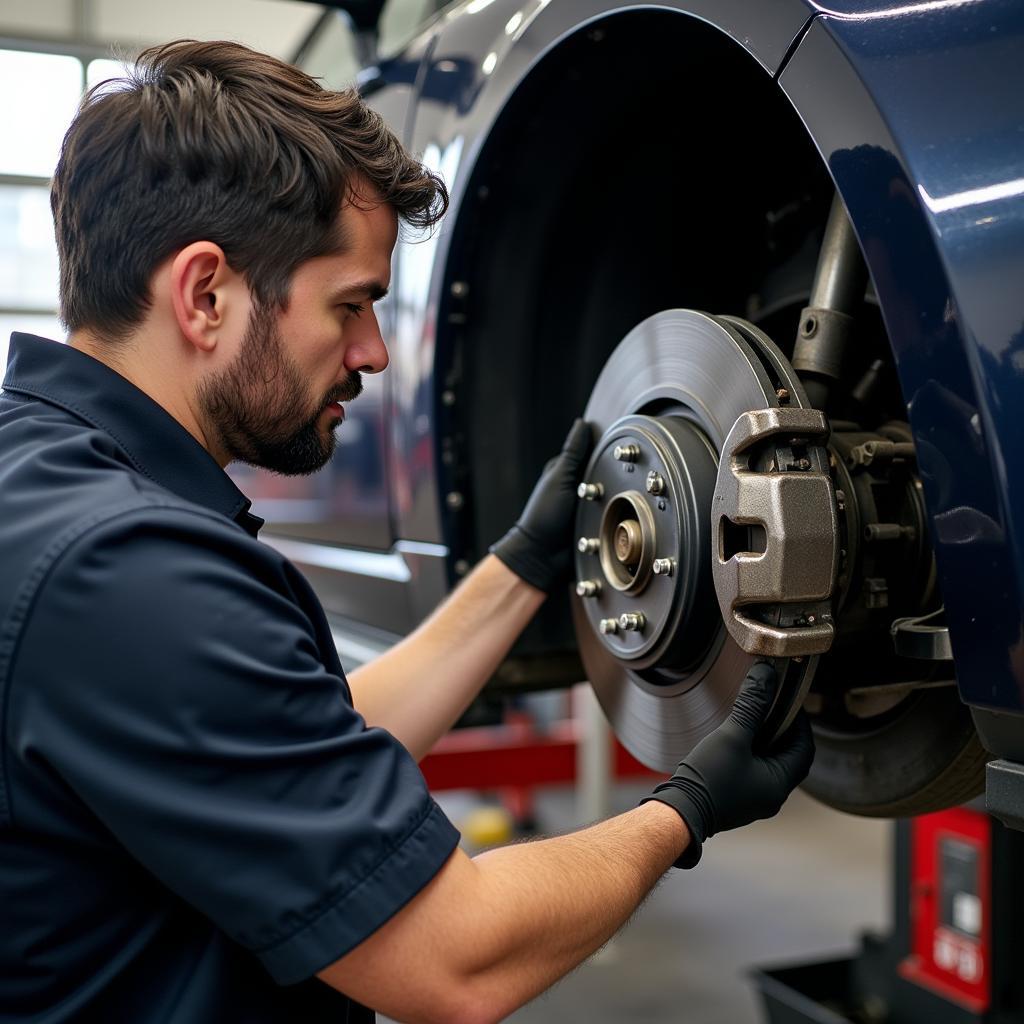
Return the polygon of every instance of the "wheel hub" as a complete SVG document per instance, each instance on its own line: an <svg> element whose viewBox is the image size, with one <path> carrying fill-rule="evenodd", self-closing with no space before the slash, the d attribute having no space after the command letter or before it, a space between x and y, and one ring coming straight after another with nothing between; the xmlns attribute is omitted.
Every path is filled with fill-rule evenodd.
<svg viewBox="0 0 1024 1024"><path fill-rule="evenodd" d="M708 647L714 635L714 594L708 559L687 557L687 552L706 552L710 544L708 515L717 470L714 450L698 426L682 417L634 415L617 420L602 437L587 472L587 483L597 486L582 503L576 523L581 531L577 561L585 616L608 654L625 661L653 685L676 681Z"/></svg>

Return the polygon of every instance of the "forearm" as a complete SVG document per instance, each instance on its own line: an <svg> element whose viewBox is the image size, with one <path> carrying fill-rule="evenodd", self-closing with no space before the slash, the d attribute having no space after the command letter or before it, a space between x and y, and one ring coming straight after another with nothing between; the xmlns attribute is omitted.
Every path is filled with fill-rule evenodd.
<svg viewBox="0 0 1024 1024"><path fill-rule="evenodd" d="M472 860L457 849L429 884L386 923L319 976L333 986L397 1019L425 1024L480 1024L500 1020L581 963L622 925L672 863L692 866L701 844L710 835L776 814L792 789L806 777L814 752L809 720L802 714L769 751L755 752L755 742L766 721L777 692L777 678L770 663L754 664L742 682L730 716L690 752L673 773L638 809L569 836L495 850Z"/></svg>
<svg viewBox="0 0 1024 1024"><path fill-rule="evenodd" d="M426 889L376 933L320 976L328 983L392 1017L406 1021L480 1024L498 1021L552 985L602 946L626 921L685 848L689 835L679 815L665 805L651 801L632 811L571 835L506 847L470 859L458 850ZM395 985L395 971L401 974L402 985Z"/></svg>
<svg viewBox="0 0 1024 1024"><path fill-rule="evenodd" d="M488 556L419 629L374 661L353 672L349 678L354 705L370 725L386 727L419 760L456 721L500 663L511 646L543 601L545 595L521 580L494 556Z"/></svg>
<svg viewBox="0 0 1024 1024"><path fill-rule="evenodd" d="M650 802L634 810L571 835L492 850L473 859L479 874L480 909L474 914L481 923L489 919L502 923L500 928L481 927L471 944L473 955L465 974L484 1005L494 1005L497 1020L535 997L593 954L621 928L683 851L689 838L684 823L672 809Z"/></svg>

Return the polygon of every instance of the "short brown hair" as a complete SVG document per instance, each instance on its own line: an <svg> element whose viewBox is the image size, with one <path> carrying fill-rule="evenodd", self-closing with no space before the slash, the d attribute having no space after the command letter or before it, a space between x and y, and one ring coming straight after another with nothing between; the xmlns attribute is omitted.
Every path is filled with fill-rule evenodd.
<svg viewBox="0 0 1024 1024"><path fill-rule="evenodd" d="M211 240L222 247L231 267L245 276L258 304L286 306L293 271L304 261L342 248L335 227L343 199L358 193L357 180L367 180L407 225L429 228L445 213L449 199L442 181L412 158L382 119L354 91L330 92L296 67L233 42L180 40L145 50L123 83L99 86L87 93L66 136L50 192L60 263L60 314L69 330L87 327L112 340L121 339L142 321L150 305L149 283L158 264L192 241Z"/></svg>

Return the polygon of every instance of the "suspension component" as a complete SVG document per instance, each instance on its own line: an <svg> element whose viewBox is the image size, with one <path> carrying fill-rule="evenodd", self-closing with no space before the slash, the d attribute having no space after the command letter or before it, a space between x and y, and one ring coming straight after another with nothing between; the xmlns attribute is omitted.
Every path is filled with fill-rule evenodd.
<svg viewBox="0 0 1024 1024"><path fill-rule="evenodd" d="M851 224L840 197L836 193L830 210L809 303L801 312L798 331L791 364L802 377L811 404L818 408L825 408L831 385L842 377L844 362L855 314L863 300L867 281L867 269Z"/></svg>
<svg viewBox="0 0 1024 1024"><path fill-rule="evenodd" d="M840 513L842 556L839 572L836 608L842 614L843 636L864 637L894 617L908 617L934 607L935 573L927 532L923 495L908 423L893 420L874 431L863 431L850 424L834 432L831 439L837 496L841 494ZM842 672L838 665L833 674Z"/></svg>

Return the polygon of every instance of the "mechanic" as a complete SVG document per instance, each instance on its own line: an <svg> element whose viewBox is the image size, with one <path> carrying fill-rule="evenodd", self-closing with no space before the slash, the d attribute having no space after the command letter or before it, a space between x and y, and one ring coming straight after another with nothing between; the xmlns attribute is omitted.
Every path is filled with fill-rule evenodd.
<svg viewBox="0 0 1024 1024"><path fill-rule="evenodd" d="M541 992L595 951L623 924L671 865L694 866L709 835L774 814L808 769L813 747L803 718L770 752L753 742L775 693L772 667L756 664L741 684L732 714L636 809L572 834L470 856L458 850L458 833L429 795L416 763L462 713L568 567L577 483L591 443L590 427L577 421L560 455L548 465L517 524L425 624L382 657L345 677L321 606L298 570L256 537L261 523L223 469L234 459L285 474L311 474L331 458L344 406L389 361L372 305L386 293L400 220L421 229L437 222L448 204L444 188L353 93L328 92L296 68L233 43L181 41L145 51L128 78L88 94L66 137L51 191L60 260L60 300L70 344L15 334L0 406L0 683L2 687L0 1016L3 1020L175 1022L369 1020L369 1006L405 1021L496 1021Z"/></svg>

